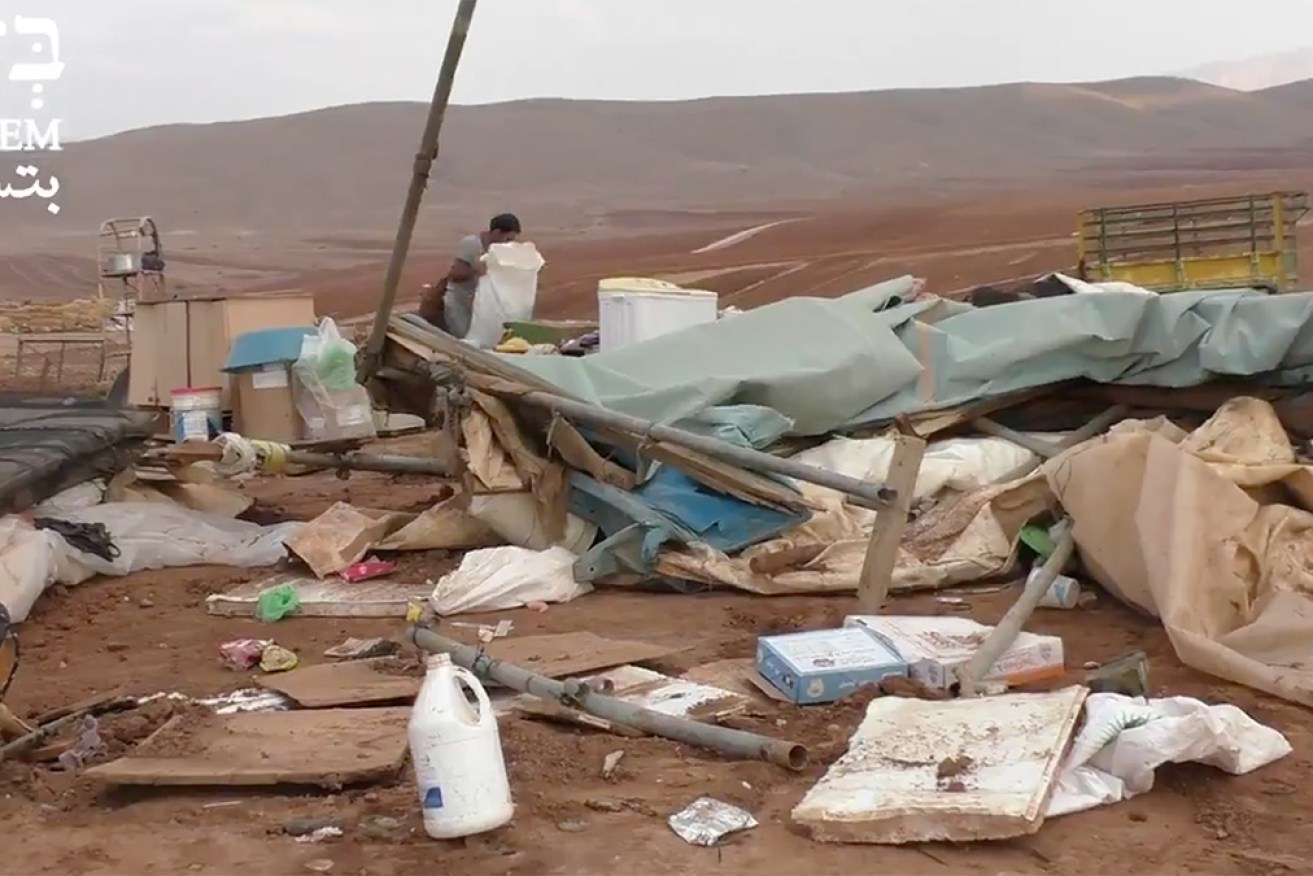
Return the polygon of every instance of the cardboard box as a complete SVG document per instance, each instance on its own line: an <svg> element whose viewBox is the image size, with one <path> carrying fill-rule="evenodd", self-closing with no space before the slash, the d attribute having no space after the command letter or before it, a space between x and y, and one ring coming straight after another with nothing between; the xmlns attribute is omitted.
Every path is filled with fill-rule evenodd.
<svg viewBox="0 0 1313 876"><path fill-rule="evenodd" d="M812 631L759 638L757 649L758 672L797 704L811 704L837 701L864 686L872 685L889 676L907 676L908 669L905 661L883 642L859 628Z"/></svg>
<svg viewBox="0 0 1313 876"><path fill-rule="evenodd" d="M170 405L170 393L174 388L221 386L225 411L235 408L235 379L223 371L233 340L250 331L281 327L313 326L316 321L313 296L295 292L275 294L161 301L141 301L136 304L131 341L128 402L134 406L154 407Z"/></svg>
<svg viewBox="0 0 1313 876"><path fill-rule="evenodd" d="M906 661L912 678L934 689L950 689L956 682L955 670L970 659L993 628L961 617L849 616L844 621L845 628L864 630L880 640ZM982 681L996 681L1014 685L1059 678L1065 674L1063 643L1061 638L1022 632L1010 648L1004 652Z"/></svg>
<svg viewBox="0 0 1313 876"><path fill-rule="evenodd" d="M294 402L290 366L285 364L271 364L234 375L236 390L235 428L238 433L249 438L289 443L304 440L305 428Z"/></svg>

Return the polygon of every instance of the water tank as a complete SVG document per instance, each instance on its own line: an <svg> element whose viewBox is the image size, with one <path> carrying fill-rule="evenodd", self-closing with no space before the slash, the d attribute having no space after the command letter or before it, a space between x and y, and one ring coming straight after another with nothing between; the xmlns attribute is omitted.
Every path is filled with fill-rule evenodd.
<svg viewBox="0 0 1313 876"><path fill-rule="evenodd" d="M718 313L718 296L715 292L682 288L664 281L642 278L613 278L600 281L598 289L599 343L601 352L619 349L693 326L716 321Z"/></svg>

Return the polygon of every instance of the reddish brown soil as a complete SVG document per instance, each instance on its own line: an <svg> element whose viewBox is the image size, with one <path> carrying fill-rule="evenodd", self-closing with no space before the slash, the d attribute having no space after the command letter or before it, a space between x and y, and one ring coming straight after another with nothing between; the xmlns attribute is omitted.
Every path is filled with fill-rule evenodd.
<svg viewBox="0 0 1313 876"><path fill-rule="evenodd" d="M173 790L100 793L79 783L24 769L0 773L0 816L7 828L6 873L302 873L308 861L331 860L334 873L403 874L438 871L471 874L716 872L770 874L884 872L915 874L1277 873L1313 871L1313 842L1302 829L1313 817L1313 734L1306 710L1181 668L1158 624L1131 614L1105 597L1087 611L1040 611L1031 629L1063 636L1070 668L1142 648L1150 657L1153 691L1235 704L1287 734L1296 750L1287 759L1249 776L1233 778L1201 766L1164 769L1153 792L1124 804L1048 822L1033 838L988 845L869 848L819 845L794 832L787 814L845 744L861 715L863 699L820 709L758 704L744 721L749 728L808 744L815 762L798 776L762 762L727 762L713 754L657 739L632 740L518 719L503 720L503 740L518 811L509 828L462 842L433 842L423 835L408 773L389 786L320 793L302 790L193 792ZM404 636L400 620L293 619L273 624L209 617L202 606L207 592L262 573L209 568L147 572L125 580L98 580L44 597L22 632L25 659L8 704L26 716L117 687L142 695L167 690L202 696L249 686L251 676L225 667L216 653L220 642L239 637L272 637L312 665L346 636ZM668 595L599 592L542 613L520 610L472 620L514 619L516 635L581 630L684 647L656 667L671 673L717 659L751 656L758 634L835 625L852 606L851 598L754 598L732 594ZM258 479L252 493L302 517L345 495L362 504L412 506L431 486L363 475L345 485L321 474L294 480ZM689 847L668 830L664 818L703 793L749 808L762 824L717 851ZM298 844L281 829L293 819L329 819L346 836L317 845ZM972 618L997 621L1014 594L970 596ZM450 557L408 556L403 573L420 581L450 567ZM139 720L118 719L120 745L140 738L168 714L158 709ZM932 614L938 606L932 597L901 600L898 611ZM600 768L607 753L626 751L615 775L603 779Z"/></svg>

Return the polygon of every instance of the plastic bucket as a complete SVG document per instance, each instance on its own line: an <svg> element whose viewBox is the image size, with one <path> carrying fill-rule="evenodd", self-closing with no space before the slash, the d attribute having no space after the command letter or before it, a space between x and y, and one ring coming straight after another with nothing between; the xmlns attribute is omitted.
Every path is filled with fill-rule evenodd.
<svg viewBox="0 0 1313 876"><path fill-rule="evenodd" d="M217 387L207 388L182 388L171 390L171 424L175 442L180 443L191 441L209 441L223 432L222 389Z"/></svg>

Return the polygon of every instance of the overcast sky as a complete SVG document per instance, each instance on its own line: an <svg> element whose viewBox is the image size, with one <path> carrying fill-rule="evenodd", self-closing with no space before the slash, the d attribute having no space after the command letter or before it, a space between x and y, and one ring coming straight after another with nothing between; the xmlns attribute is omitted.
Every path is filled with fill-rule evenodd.
<svg viewBox="0 0 1313 876"><path fill-rule="evenodd" d="M479 103L543 96L630 99L674 99L714 95L952 86L1017 81L1077 81L1176 71L1206 63L1294 49L1313 42L1313 1L1296 0L1102 0L1089 4L1029 0L480 0L456 89L458 103ZM50 59L33 53L33 37L15 34L14 15L51 17L59 27L65 73L46 89L41 113L31 111L32 85L0 80L0 117L61 117L66 138L84 138L147 125L251 118L372 100L428 100L457 0L0 0L8 34L0 39L5 64Z"/></svg>

